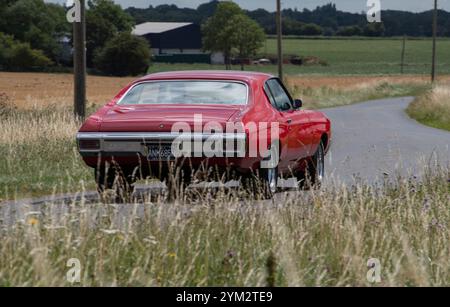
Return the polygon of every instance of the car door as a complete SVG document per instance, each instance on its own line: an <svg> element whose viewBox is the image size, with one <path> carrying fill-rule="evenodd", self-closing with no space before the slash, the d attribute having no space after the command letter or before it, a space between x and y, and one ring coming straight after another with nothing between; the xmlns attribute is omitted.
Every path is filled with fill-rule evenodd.
<svg viewBox="0 0 450 307"><path fill-rule="evenodd" d="M287 153L285 157L289 162L289 166L294 167L296 166L296 162L310 155L311 140L310 121L306 112L302 110L297 110L293 109L293 100L284 86L279 79L274 78L267 81L267 85L273 96L277 110L280 112L280 115L288 126Z"/></svg>

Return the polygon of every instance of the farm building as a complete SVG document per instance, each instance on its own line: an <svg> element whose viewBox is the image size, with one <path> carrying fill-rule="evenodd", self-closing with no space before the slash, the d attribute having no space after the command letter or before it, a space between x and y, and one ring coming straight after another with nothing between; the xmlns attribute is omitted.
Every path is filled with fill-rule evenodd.
<svg viewBox="0 0 450 307"><path fill-rule="evenodd" d="M156 62L183 63L206 63L221 64L224 62L223 57L219 54L204 53L202 49L202 40L201 29L199 25L192 23L168 22L147 22L135 26L132 34L143 37L149 41Z"/></svg>

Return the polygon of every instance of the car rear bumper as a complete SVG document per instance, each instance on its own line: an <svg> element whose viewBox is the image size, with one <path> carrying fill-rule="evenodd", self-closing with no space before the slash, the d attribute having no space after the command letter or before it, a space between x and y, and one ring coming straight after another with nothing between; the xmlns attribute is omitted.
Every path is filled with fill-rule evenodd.
<svg viewBox="0 0 450 307"><path fill-rule="evenodd" d="M77 140L79 151L85 162L91 167L95 167L100 163L113 160L123 165L132 166L145 164L152 165L157 165L168 162L168 160L152 161L147 161L148 151L148 146L156 144L171 144L176 141L189 142L197 143L201 145L208 141L220 141L224 144L233 144L233 146L225 146L221 155L210 156L206 156L201 153L193 152L189 155L177 158L176 161L187 161L195 167L206 162L210 165L216 165L222 167L233 165L237 167L250 168L259 160L256 158L246 158L246 147L247 139L245 133L216 133L212 134L196 133L147 132L81 132L77 134ZM90 145L96 145L88 148L84 147L88 140Z"/></svg>
<svg viewBox="0 0 450 307"><path fill-rule="evenodd" d="M145 154L147 146L153 144L171 144L176 141L201 142L212 141L232 142L238 146L231 147L224 152L225 156L228 153L235 155L245 156L246 137L246 133L216 133L212 134L196 133L148 132L145 133L139 132L113 132L99 133L81 132L77 134L77 139L79 151L81 155L88 154L105 152L124 153L140 153ZM81 141L98 141L98 148L83 148Z"/></svg>

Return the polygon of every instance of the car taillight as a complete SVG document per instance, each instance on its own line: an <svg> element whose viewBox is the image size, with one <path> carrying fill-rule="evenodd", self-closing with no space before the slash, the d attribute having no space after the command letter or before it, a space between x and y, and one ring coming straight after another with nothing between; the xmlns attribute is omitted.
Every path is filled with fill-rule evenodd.
<svg viewBox="0 0 450 307"><path fill-rule="evenodd" d="M79 146L80 150L100 150L100 141L98 140L79 140Z"/></svg>

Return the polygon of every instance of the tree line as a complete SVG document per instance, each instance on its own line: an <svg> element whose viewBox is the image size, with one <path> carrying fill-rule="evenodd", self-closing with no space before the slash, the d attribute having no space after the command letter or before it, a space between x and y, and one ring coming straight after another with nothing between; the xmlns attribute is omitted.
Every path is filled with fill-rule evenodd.
<svg viewBox="0 0 450 307"><path fill-rule="evenodd" d="M35 70L40 71L60 69L72 66L71 48L72 44L72 25L66 19L66 8L58 4L48 3L43 0L0 0L0 70L17 71L26 71ZM149 66L151 56L149 43L145 39L133 36L131 32L135 24L134 19L112 0L88 0L86 15L86 35L87 65L92 69L105 74L124 75L134 75L146 72Z"/></svg>
<svg viewBox="0 0 450 307"><path fill-rule="evenodd" d="M150 6L145 9L129 8L125 10L111 0L87 0L86 22L87 32L87 64L91 69L105 74L124 75L133 75L146 72L150 64L151 56L149 42L142 38L133 36L131 32L135 24L150 21L163 21L192 22L202 25L205 51L220 51L224 53L228 67L231 56L239 58L251 57L257 52L268 34L275 34L275 13L260 9L252 11L244 10L232 2L220 2L216 0L202 4L196 9L180 8L175 5ZM57 4L48 3L43 0L0 0L0 70L27 71L72 67L71 56L72 25L66 21L66 8ZM431 26L432 12L416 13L393 11L382 11L382 23L368 24L364 13L357 14L338 11L333 3L310 10L287 9L283 11L283 32L287 35L396 36L430 36L432 32ZM450 36L450 12L439 11L438 36Z"/></svg>
<svg viewBox="0 0 450 307"><path fill-rule="evenodd" d="M60 5L44 2L44 0L0 0L0 70L17 71L28 71L32 70L43 71L50 68L72 67L71 49L67 58L63 57L64 49L71 48L72 42L72 26L66 19L66 8ZM86 49L87 65L93 72L97 71L104 74L121 76L142 74L147 72L151 58L150 43L145 39L131 34L133 28L136 23L135 19L112 0L88 0L86 14ZM261 47L265 40L265 33L258 23L246 15L239 6L231 2L222 2L206 7L209 17L204 20L202 27L205 51L220 51L224 53L228 68L232 54L237 57L244 58L254 55Z"/></svg>
<svg viewBox="0 0 450 307"><path fill-rule="evenodd" d="M406 35L416 37L428 37L432 35L432 12L430 3L430 11L418 13L390 10L382 11L382 24L368 24L365 12L357 13L350 13L337 10L336 5L330 4L319 6L313 10L305 9L301 10L295 9L286 9L282 11L284 35L315 35L338 36L401 36ZM197 9L187 8L180 8L175 5L168 5L150 6L146 8L136 8L132 7L125 9L139 24L147 21L178 22L193 22L202 25L215 11L219 1L214 0L200 5ZM245 10L245 14L261 25L267 35L276 34L275 12L270 12L264 9L258 9L253 11ZM450 36L450 13L440 9L438 19L438 36Z"/></svg>

